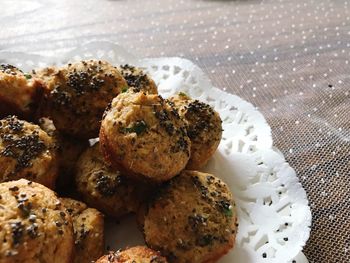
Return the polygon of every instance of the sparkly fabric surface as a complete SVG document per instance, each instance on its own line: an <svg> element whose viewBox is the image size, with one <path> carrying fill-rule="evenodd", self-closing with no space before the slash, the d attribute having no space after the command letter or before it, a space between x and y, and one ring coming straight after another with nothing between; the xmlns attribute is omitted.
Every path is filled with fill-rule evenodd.
<svg viewBox="0 0 350 263"><path fill-rule="evenodd" d="M42 48L64 48L73 39L84 41L92 39L107 39L117 42L139 57L180 56L194 61L208 74L215 86L237 95L254 104L264 115L272 128L274 143L284 154L291 166L295 168L308 195L313 214L313 225L310 239L304 250L310 262L350 262L350 87L349 67L350 53L350 28L349 1L305 0L237 1L211 0L177 0L99 1L95 0L57 1L48 0L24 1L1 0L0 49L10 48L17 51L35 51L39 53Z"/></svg>

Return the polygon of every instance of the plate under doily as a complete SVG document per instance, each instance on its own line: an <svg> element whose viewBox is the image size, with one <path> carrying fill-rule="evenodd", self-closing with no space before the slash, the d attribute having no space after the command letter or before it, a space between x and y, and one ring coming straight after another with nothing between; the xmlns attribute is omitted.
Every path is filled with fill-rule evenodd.
<svg viewBox="0 0 350 263"><path fill-rule="evenodd" d="M27 71L33 68L56 64L57 65L80 59L104 59L116 65L128 63L144 68L150 74L157 84L161 95L167 97L178 92L184 92L192 97L208 103L218 111L223 121L223 138L218 150L203 171L212 173L221 178L227 183L234 194L237 205L239 225L235 248L227 255L218 262L222 263L237 262L254 263L263 262L267 263L308 262L301 252L310 234L311 214L306 194L298 180L295 172L284 159L283 154L273 147L271 130L262 114L249 103L236 96L222 91L212 86L211 82L198 67L188 60L177 58L170 58L138 59L119 46L105 41L95 41L73 46L69 49L56 53L49 49L38 52L19 52L8 50L0 52L0 63L6 62L17 66ZM142 235L138 230L134 218L130 215L116 224L115 220L107 219L106 230L106 243L110 249L118 249L124 247L143 243Z"/></svg>

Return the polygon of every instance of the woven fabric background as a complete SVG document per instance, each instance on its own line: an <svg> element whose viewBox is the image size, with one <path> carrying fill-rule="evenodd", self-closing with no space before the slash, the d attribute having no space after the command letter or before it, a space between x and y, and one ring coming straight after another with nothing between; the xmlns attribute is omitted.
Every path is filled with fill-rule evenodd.
<svg viewBox="0 0 350 263"><path fill-rule="evenodd" d="M217 87L240 96L254 104L264 115L272 128L274 143L284 154L291 166L295 168L308 195L313 215L313 225L310 239L304 251L311 262L350 262L350 74L350 29L349 2L337 0L269 0L265 1L251 0L242 1L208 0L141 0L133 1L63 0L59 1L47 0L19 1L1 0L0 49L9 48L20 51L33 50L40 52L41 46L63 48L72 38L81 41L95 39L106 39L115 41L140 57L180 56L193 60L207 73Z"/></svg>

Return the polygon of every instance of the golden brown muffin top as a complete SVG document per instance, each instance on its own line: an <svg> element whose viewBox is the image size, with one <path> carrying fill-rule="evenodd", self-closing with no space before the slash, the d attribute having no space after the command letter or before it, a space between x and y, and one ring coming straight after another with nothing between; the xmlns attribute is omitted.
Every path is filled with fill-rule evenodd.
<svg viewBox="0 0 350 263"><path fill-rule="evenodd" d="M73 136L90 139L97 136L103 111L111 100L121 92L123 88L127 87L127 83L118 70L106 61L89 60L69 64L61 68L51 67L37 71L35 76L39 77L46 83L47 87L44 94L44 98L39 115L51 117L55 124L56 128L60 131Z"/></svg>
<svg viewBox="0 0 350 263"><path fill-rule="evenodd" d="M56 145L54 139L50 136L38 126L26 121L20 120L15 116L8 116L0 121L0 165L2 172L0 179L2 181L15 180L24 177L27 179L39 182L49 187L53 186L55 178L48 178L51 177L55 177L55 170L52 175L49 171L56 167L55 159L56 157ZM47 176L44 174L47 172Z"/></svg>
<svg viewBox="0 0 350 263"><path fill-rule="evenodd" d="M225 183L221 180L210 174L193 171L183 171L180 175L174 178L162 189L153 202L150 203L145 216L144 228L144 232L146 243L152 248L160 251L167 257L170 262L214 262L220 257L233 247L236 231L236 214L235 205L230 191Z"/></svg>
<svg viewBox="0 0 350 263"><path fill-rule="evenodd" d="M71 258L73 244L73 234L71 217L66 211L64 207L56 196L54 192L42 185L23 179L0 184L0 262L46 262L69 263Z"/></svg>
<svg viewBox="0 0 350 263"><path fill-rule="evenodd" d="M128 174L147 180L159 182L170 179L182 170L185 166L190 156L190 141L187 135L186 126L175 108L160 96L156 95L148 95L144 93L136 93L129 92L121 94L113 100L111 105L105 112L101 128L100 135L101 149L111 164L117 163L120 168L124 168Z"/></svg>

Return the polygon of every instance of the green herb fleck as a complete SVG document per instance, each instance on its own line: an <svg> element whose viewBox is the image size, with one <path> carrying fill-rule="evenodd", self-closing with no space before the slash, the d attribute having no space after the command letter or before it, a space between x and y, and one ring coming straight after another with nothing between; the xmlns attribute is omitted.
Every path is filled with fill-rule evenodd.
<svg viewBox="0 0 350 263"><path fill-rule="evenodd" d="M147 130L147 125L142 119L141 121L137 121L132 127L122 128L119 130L123 133L136 133L138 136Z"/></svg>
<svg viewBox="0 0 350 263"><path fill-rule="evenodd" d="M24 73L25 78L27 79L31 79L32 77L33 76L28 73Z"/></svg>
<svg viewBox="0 0 350 263"><path fill-rule="evenodd" d="M224 214L228 217L232 217L233 215L233 213L232 208L225 208L223 211Z"/></svg>
<svg viewBox="0 0 350 263"><path fill-rule="evenodd" d="M127 92L128 88L127 86L126 86L122 88L121 92L123 93Z"/></svg>
<svg viewBox="0 0 350 263"><path fill-rule="evenodd" d="M188 95L187 94L183 92L179 92L179 95L184 97L188 97Z"/></svg>

